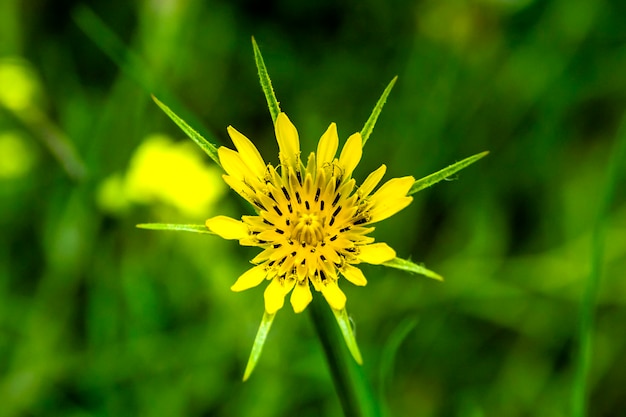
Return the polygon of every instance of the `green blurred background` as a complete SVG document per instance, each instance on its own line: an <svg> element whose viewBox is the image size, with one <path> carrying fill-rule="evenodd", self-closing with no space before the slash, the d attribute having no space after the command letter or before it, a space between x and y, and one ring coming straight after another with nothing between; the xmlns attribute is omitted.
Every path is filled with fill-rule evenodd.
<svg viewBox="0 0 626 417"><path fill-rule="evenodd" d="M276 2L175 0L100 1L2 0L0 8L0 416L300 416L341 415L340 405L308 314L295 315L287 305L277 317L255 373L246 384L240 380L263 310L262 288L236 294L228 289L257 251L212 236L138 230L140 222L199 223L216 214L242 215L248 207L221 183L218 170L149 98L152 92L215 143L230 145L225 128L231 124L252 139L269 161L277 162L271 119L255 71L250 36L257 37L281 105L299 129L304 150L311 150L330 122L337 122L341 139L360 130L381 92L394 75L400 76L355 172L357 181L385 162L389 176L423 176L485 149L492 154L445 182L419 193L410 207L377 227L376 238L390 243L400 256L424 263L447 278L443 284L381 267L364 267L370 283L362 289L343 284L365 361L364 370L388 416L570 416L581 403L578 378L581 317L593 325L587 392L590 416L618 416L626 407L626 280L626 170L617 150L626 97L626 1L565 0L281 1ZM595 315L580 312L595 302Z"/></svg>

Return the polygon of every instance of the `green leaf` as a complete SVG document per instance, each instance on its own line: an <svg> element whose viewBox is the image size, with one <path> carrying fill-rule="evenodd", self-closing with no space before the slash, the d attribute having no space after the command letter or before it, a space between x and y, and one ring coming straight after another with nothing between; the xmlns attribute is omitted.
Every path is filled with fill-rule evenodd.
<svg viewBox="0 0 626 417"><path fill-rule="evenodd" d="M191 127L181 118L177 115L167 106L159 100L152 94L152 98L155 102L186 135L190 138L212 159L219 165L221 166L218 156L216 146L208 141L195 130Z"/></svg>
<svg viewBox="0 0 626 417"><path fill-rule="evenodd" d="M346 344L351 354L356 362L360 365L363 363L362 357L360 352L345 308L341 310L336 310L331 308L335 316L337 322Z"/></svg>
<svg viewBox="0 0 626 417"><path fill-rule="evenodd" d="M379 116L386 101L386 100L397 80L397 76L395 76L388 85L383 92L383 93L377 102L371 114L365 124L361 132L362 140L362 146L364 146L372 132Z"/></svg>
<svg viewBox="0 0 626 417"><path fill-rule="evenodd" d="M443 277L433 271L430 270L423 266L404 259L398 258L397 257L389 261L382 264L385 266L390 267L406 271L412 273L419 274L436 280L443 281Z"/></svg>
<svg viewBox="0 0 626 417"><path fill-rule="evenodd" d="M388 339L384 343L380 357L379 378L379 400L386 412L382 415L391 415L387 409L387 393L391 393L392 381L393 373L400 346L417 325L417 318L406 318L399 325L395 327Z"/></svg>
<svg viewBox="0 0 626 417"><path fill-rule="evenodd" d="M243 381L245 381L249 378L257 363L262 351L265 342L275 316L275 314L271 314L264 312L263 318L256 335L252 350L243 376Z"/></svg>
<svg viewBox="0 0 626 417"><path fill-rule="evenodd" d="M145 223L143 224L138 224L135 226L142 229L157 230L178 231L182 231L198 233L207 234L216 234L211 231L204 225L190 224L176 224L154 223Z"/></svg>
<svg viewBox="0 0 626 417"><path fill-rule="evenodd" d="M410 195L429 187L447 178L489 154L489 150L467 158L461 161L449 166L437 172L415 181L415 182L407 194Z"/></svg>
<svg viewBox="0 0 626 417"><path fill-rule="evenodd" d="M279 103L276 98L269 75L259 48L253 36L252 41L255 61L258 71L261 87L266 98L271 116L274 123L275 123L280 111Z"/></svg>

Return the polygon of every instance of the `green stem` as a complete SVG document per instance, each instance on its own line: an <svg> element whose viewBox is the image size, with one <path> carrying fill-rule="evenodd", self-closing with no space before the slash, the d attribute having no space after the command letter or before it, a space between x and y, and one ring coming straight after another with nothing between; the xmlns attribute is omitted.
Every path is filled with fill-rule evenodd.
<svg viewBox="0 0 626 417"><path fill-rule="evenodd" d="M593 226L591 244L591 269L585 285L579 316L578 349L572 399L572 415L576 417L586 417L588 413L588 381L593 354L593 330L596 299L600 286L600 282L602 275L602 266L606 243L606 224L619 181L620 171L626 160L626 114L624 114L607 169L607 177L597 218Z"/></svg>
<svg viewBox="0 0 626 417"><path fill-rule="evenodd" d="M328 305L319 299L314 299L308 308L315 328L324 350L334 384L346 417L380 417L380 410L374 398L372 390L364 375L362 367L358 365L350 354L346 346L342 335L339 330L336 320Z"/></svg>

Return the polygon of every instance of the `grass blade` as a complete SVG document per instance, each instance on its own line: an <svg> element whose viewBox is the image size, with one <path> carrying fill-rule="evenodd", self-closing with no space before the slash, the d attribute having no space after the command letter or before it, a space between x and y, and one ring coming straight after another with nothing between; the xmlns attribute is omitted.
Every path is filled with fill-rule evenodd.
<svg viewBox="0 0 626 417"><path fill-rule="evenodd" d="M436 280L443 281L443 277L435 272L430 270L423 266L407 260L397 257L389 261L382 264L385 266L402 270L412 273L419 274Z"/></svg>
<svg viewBox="0 0 626 417"><path fill-rule="evenodd" d="M387 99L387 98L391 91L397 80L397 76L395 76L388 85L383 92L383 93L377 102L372 112L361 131L362 141L362 146L364 146L372 132L378 118Z"/></svg>
<svg viewBox="0 0 626 417"><path fill-rule="evenodd" d="M586 417L588 409L588 382L593 352L592 336L596 297L599 290L602 273L602 261L604 256L606 240L605 226L618 183L620 171L626 162L626 113L622 121L607 170L607 178L597 218L593 226L591 248L591 270L585 285L579 316L579 330L576 357L576 372L574 378L572 401L573 417Z"/></svg>
<svg viewBox="0 0 626 417"><path fill-rule="evenodd" d="M431 186L447 178L470 165L489 154L489 150L481 153L474 155L434 173L415 181L408 193L409 196Z"/></svg>
<svg viewBox="0 0 626 417"><path fill-rule="evenodd" d="M274 124L280 111L279 103L276 98L268 72L259 48L253 36L252 41L255 61L258 71L261 87L266 98L268 106Z"/></svg>
<svg viewBox="0 0 626 417"><path fill-rule="evenodd" d="M152 230L180 231L191 232L205 234L216 234L211 231L204 225L190 224L176 224L154 223L145 223L141 224L137 224L136 227L138 228Z"/></svg>
<svg viewBox="0 0 626 417"><path fill-rule="evenodd" d="M263 347L275 316L275 314L271 314L264 312L263 318L256 335L252 350L243 376L243 381L246 381L250 376L255 367L262 352Z"/></svg>
<svg viewBox="0 0 626 417"><path fill-rule="evenodd" d="M187 136L193 140L204 152L219 165L221 166L217 152L217 147L208 141L181 118L177 115L167 106L159 100L153 95L151 96L155 102Z"/></svg>

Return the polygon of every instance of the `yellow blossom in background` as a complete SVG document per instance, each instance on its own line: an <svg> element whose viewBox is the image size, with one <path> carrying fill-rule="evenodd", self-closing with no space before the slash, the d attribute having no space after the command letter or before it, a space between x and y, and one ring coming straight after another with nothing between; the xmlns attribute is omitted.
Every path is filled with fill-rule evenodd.
<svg viewBox="0 0 626 417"><path fill-rule="evenodd" d="M0 132L0 179L18 178L23 176L31 170L35 162L36 155L27 142L24 137L17 132L10 131Z"/></svg>
<svg viewBox="0 0 626 417"><path fill-rule="evenodd" d="M415 181L411 176L389 180L374 193L386 170L385 164L369 175L359 187L351 175L362 156L362 139L359 133L350 136L337 158L338 140L336 125L332 123L320 139L316 153L309 154L306 166L300 161L300 145L297 130L284 113L280 113L275 124L276 136L280 150L279 154L280 164L278 169L265 162L252 142L230 126L228 131L237 151L222 147L218 149L219 160L227 174L223 177L230 187L255 207L258 215L243 216L241 220L218 216L205 221L208 229L226 239L238 239L241 245L257 246L263 249L251 262L256 265L241 275L232 287L233 291L241 291L259 285L265 280L270 281L264 292L266 313L273 314L283 306L285 296L291 292L291 305L296 313L302 312L312 300L311 286L323 295L333 310L344 310L347 298L338 286L339 278L343 277L355 285L362 286L368 281L357 265L361 263L380 264L395 259L395 251L385 243L376 243L369 235L374 229L372 225L391 216L406 207L413 199L406 195Z"/></svg>
<svg viewBox="0 0 626 417"><path fill-rule="evenodd" d="M28 62L18 57L8 57L0 59L0 104L13 111L21 111L26 109L32 105L40 93L41 88L38 80Z"/></svg>
<svg viewBox="0 0 626 417"><path fill-rule="evenodd" d="M187 143L177 143L165 135L154 134L145 138L132 156L126 175L114 174L101 185L98 198L101 206L108 211L117 212L125 210L130 203L151 205L156 204L164 204L174 207L190 218L203 218L225 191L224 183L220 180L220 169L206 164L193 146Z"/></svg>

